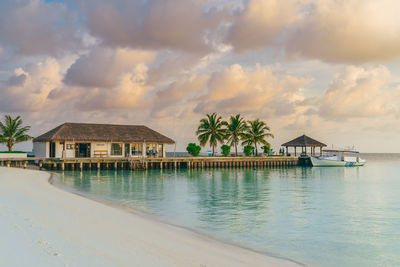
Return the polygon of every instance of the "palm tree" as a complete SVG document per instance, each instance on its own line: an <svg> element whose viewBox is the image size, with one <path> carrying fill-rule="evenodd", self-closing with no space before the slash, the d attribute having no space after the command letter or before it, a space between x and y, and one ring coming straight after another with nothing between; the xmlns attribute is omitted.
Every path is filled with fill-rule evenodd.
<svg viewBox="0 0 400 267"><path fill-rule="evenodd" d="M204 147L208 142L212 148L212 154L214 157L215 151L215 147L217 146L218 142L223 143L225 137L226 129L223 128L223 123L222 118L215 113L205 115L208 116L200 120L200 124L196 133L198 136L198 140L200 141L200 145Z"/></svg>
<svg viewBox="0 0 400 267"><path fill-rule="evenodd" d="M253 145L254 143L256 155L258 155L258 153L257 144L260 143L265 145L269 145L269 143L264 139L268 137L274 138L273 134L271 133L270 132L270 128L265 122L261 121L257 119L253 121L248 121L249 124L244 134L243 135L243 140L242 145Z"/></svg>
<svg viewBox="0 0 400 267"><path fill-rule="evenodd" d="M4 122L0 122L0 143L4 143L8 146L8 151L12 151L12 146L13 148L14 144L30 140L33 138L25 133L30 130L30 126L21 127L22 123L22 119L18 115L14 120L11 116L7 115L4 118Z"/></svg>
<svg viewBox="0 0 400 267"><path fill-rule="evenodd" d="M235 146L235 155L237 156L238 152L237 151L237 147L239 143L240 139L246 131L247 127L246 121L240 115L240 114L235 115L237 116L231 116L229 120L229 124L228 122L224 122L224 124L227 128L226 130L226 134L225 138L227 139L227 143L231 146Z"/></svg>

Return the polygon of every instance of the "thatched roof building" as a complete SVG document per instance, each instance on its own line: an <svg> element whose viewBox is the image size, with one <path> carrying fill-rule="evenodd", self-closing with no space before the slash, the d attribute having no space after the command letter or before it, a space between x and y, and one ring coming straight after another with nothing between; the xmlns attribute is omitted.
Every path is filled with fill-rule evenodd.
<svg viewBox="0 0 400 267"><path fill-rule="evenodd" d="M143 125L124 125L102 124L76 123L65 123L35 138L32 142L77 141L111 142L144 142L166 144L175 144L174 140L171 139Z"/></svg>
<svg viewBox="0 0 400 267"><path fill-rule="evenodd" d="M290 141L283 144L282 145L282 146L287 147L326 147L326 144L323 143L316 140L305 135L300 136Z"/></svg>
<svg viewBox="0 0 400 267"><path fill-rule="evenodd" d="M296 156L296 149L297 147L301 147L302 151L302 153L307 153L307 147L311 147L311 155L315 155L315 148L318 147L320 148L320 153L322 153L322 147L326 147L327 145L312 138L305 135L303 135L281 145L286 148L287 154L288 152L289 147L293 147L294 149L294 153Z"/></svg>

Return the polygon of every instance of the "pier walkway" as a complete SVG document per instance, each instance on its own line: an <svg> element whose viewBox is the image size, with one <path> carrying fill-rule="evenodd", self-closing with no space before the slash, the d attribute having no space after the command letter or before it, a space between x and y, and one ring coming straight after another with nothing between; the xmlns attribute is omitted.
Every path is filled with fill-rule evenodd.
<svg viewBox="0 0 400 267"><path fill-rule="evenodd" d="M104 170L113 169L136 170L159 169L178 169L185 168L189 169L194 168L228 168L251 167L289 167L298 165L298 158L285 156L274 156L270 157L177 157L155 158L137 158L131 157L117 158L113 157L95 158L76 158L72 159L56 158L20 158L0 159L0 166L27 168L28 166L33 164L48 170Z"/></svg>

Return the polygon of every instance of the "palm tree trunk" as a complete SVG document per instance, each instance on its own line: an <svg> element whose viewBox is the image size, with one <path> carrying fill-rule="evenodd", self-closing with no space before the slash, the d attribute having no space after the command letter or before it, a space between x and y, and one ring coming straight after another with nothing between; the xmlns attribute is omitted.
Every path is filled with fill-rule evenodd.
<svg viewBox="0 0 400 267"><path fill-rule="evenodd" d="M258 154L257 143L255 141L255 149L256 155L255 156L259 155Z"/></svg>
<svg viewBox="0 0 400 267"><path fill-rule="evenodd" d="M13 144L9 142L7 143L8 151L11 152L12 150Z"/></svg>
<svg viewBox="0 0 400 267"><path fill-rule="evenodd" d="M237 157L237 144L235 142L235 157Z"/></svg>
<svg viewBox="0 0 400 267"><path fill-rule="evenodd" d="M212 149L212 156L214 156L214 150L215 148L213 144Z"/></svg>

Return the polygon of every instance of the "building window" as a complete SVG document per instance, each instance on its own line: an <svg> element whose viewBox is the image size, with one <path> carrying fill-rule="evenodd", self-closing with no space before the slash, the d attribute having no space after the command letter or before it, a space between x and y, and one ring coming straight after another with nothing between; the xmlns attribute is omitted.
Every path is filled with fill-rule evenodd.
<svg viewBox="0 0 400 267"><path fill-rule="evenodd" d="M158 152L159 154L159 148L157 144L155 144L149 143L151 144L146 144L146 155L151 157L155 157L159 155Z"/></svg>
<svg viewBox="0 0 400 267"><path fill-rule="evenodd" d="M69 150L73 150L73 144L66 144L66 149Z"/></svg>
<svg viewBox="0 0 400 267"><path fill-rule="evenodd" d="M112 143L111 146L111 155L114 156L118 155L122 156L122 144L116 143Z"/></svg>
<svg viewBox="0 0 400 267"><path fill-rule="evenodd" d="M143 144L137 143L131 145L131 155L134 156L142 156L142 152Z"/></svg>
<svg viewBox="0 0 400 267"><path fill-rule="evenodd" d="M164 145L160 144L158 146L158 155L159 157L163 157L163 146Z"/></svg>

